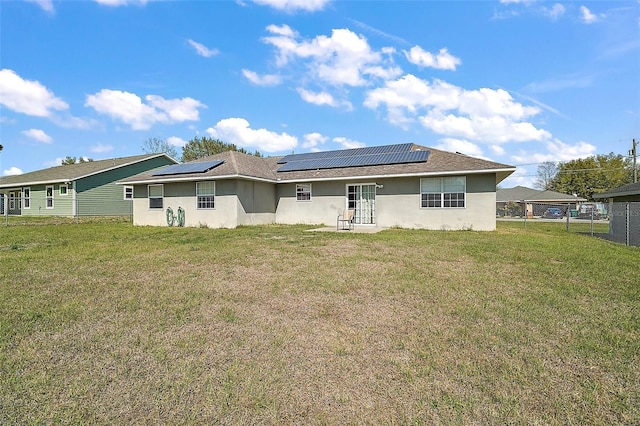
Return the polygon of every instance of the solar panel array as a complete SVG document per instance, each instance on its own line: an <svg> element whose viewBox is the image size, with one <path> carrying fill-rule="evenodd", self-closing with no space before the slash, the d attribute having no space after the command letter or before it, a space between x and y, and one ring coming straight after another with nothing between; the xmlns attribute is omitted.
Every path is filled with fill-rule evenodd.
<svg viewBox="0 0 640 426"><path fill-rule="evenodd" d="M223 160L214 160L216 161L195 162L191 163L179 164L168 166L157 171L152 174L152 176L162 176L182 174L203 173L208 171L218 166L224 162Z"/></svg>
<svg viewBox="0 0 640 426"><path fill-rule="evenodd" d="M409 152L414 144L410 143L405 144L389 145L369 147L330 151L295 154L288 155L279 160L277 164L282 164L296 161L342 157L359 156L363 155L384 154Z"/></svg>
<svg viewBox="0 0 640 426"><path fill-rule="evenodd" d="M420 151L396 152L361 155L341 156L337 157L317 158L305 159L288 162L277 170L280 172L338 168L380 165L400 164L422 162L426 162L430 151L424 150Z"/></svg>

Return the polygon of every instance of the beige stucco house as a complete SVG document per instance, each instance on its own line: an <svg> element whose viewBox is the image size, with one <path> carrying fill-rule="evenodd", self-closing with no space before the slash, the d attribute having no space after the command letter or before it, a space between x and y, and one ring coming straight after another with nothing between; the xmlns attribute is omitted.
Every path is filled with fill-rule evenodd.
<svg viewBox="0 0 640 426"><path fill-rule="evenodd" d="M515 171L515 167L486 160L412 144L393 145L262 158L231 151L121 180L119 184L133 187L133 222L137 225L167 226L167 209L183 211L184 225L232 228L241 225L266 224L323 224L335 226L338 215L348 209L355 210L355 227L393 227L454 230L467 229L490 231L495 229L496 185Z"/></svg>

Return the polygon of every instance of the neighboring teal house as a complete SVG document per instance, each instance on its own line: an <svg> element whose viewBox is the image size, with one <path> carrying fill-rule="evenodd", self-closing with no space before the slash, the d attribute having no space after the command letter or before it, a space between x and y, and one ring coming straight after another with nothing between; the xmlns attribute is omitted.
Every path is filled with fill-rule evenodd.
<svg viewBox="0 0 640 426"><path fill-rule="evenodd" d="M0 214L24 216L111 216L130 215L132 211L133 187L116 185L114 182L161 167L178 163L166 154L149 154L80 163L58 166L18 175L0 178Z"/></svg>

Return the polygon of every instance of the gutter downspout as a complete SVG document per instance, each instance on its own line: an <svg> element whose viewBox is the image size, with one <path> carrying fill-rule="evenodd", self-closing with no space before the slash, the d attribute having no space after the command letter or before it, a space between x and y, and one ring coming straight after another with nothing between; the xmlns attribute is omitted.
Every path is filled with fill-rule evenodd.
<svg viewBox="0 0 640 426"><path fill-rule="evenodd" d="M72 215L74 218L77 217L77 206L76 187L76 182L75 180L71 182L72 192Z"/></svg>

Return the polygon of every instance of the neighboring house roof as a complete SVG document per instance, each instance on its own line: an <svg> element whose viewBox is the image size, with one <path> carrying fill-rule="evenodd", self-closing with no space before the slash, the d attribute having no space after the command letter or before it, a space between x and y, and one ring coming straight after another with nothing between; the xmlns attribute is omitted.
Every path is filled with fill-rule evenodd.
<svg viewBox="0 0 640 426"><path fill-rule="evenodd" d="M523 201L540 202L581 202L588 201L584 198L578 197L553 191L546 191L538 190L521 186L515 186L517 187L496 190L496 202L519 202Z"/></svg>
<svg viewBox="0 0 640 426"><path fill-rule="evenodd" d="M49 168L12 176L8 176L0 178L0 188L9 188L17 186L63 182L71 182L83 178L140 162L150 159L163 156L177 163L177 161L163 153L157 153L93 161L57 166Z"/></svg>
<svg viewBox="0 0 640 426"><path fill-rule="evenodd" d="M263 158L234 151L230 151L199 159L190 163L219 160L225 161L222 164L203 173L178 174L171 176L153 176L154 172L146 172L118 182L123 184L186 181L243 177L248 179L269 181L275 183L330 180L335 180L349 178L362 178L381 177L456 174L496 173L498 183L515 171L515 167L486 160L412 144L411 151L428 150L429 154L427 161L423 162L333 168L283 172L277 171L283 165L277 163L282 157L269 157Z"/></svg>
<svg viewBox="0 0 640 426"><path fill-rule="evenodd" d="M640 195L640 182L636 182L638 183L633 183L625 185L619 187L603 193L598 194L594 194L593 197L598 199L614 197L627 196Z"/></svg>

